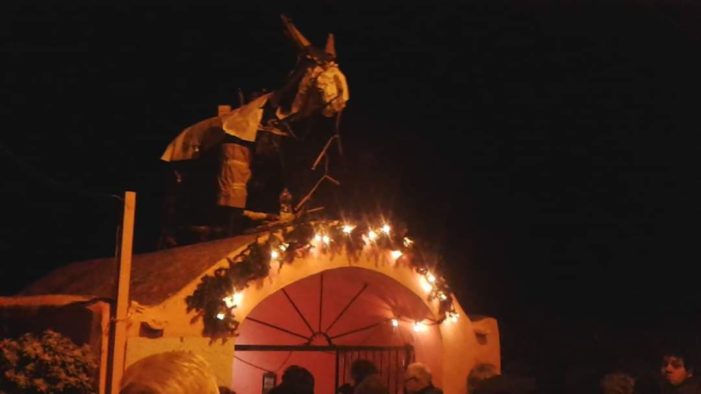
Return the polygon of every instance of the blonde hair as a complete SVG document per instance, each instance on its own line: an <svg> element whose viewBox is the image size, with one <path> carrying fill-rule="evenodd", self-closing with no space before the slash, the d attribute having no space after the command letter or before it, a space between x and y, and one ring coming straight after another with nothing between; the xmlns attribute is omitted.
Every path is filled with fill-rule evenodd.
<svg viewBox="0 0 701 394"><path fill-rule="evenodd" d="M120 394L187 394L191 393L206 394L218 394L219 390L216 379L210 368L209 364L202 357L191 352L183 351L172 351L149 356L138 361L127 368L121 382Z"/></svg>
<svg viewBox="0 0 701 394"><path fill-rule="evenodd" d="M620 372L606 374L601 380L601 386L603 394L633 394L634 391L635 381L632 377L627 374Z"/></svg>
<svg viewBox="0 0 701 394"><path fill-rule="evenodd" d="M428 366L420 362L415 362L408 365L406 369L406 375L417 378L421 383L427 385L432 383L432 375L430 370Z"/></svg>

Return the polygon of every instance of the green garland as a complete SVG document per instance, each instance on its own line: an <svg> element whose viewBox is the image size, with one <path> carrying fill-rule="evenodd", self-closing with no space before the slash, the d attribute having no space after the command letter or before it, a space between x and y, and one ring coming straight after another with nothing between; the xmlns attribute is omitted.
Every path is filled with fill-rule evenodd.
<svg viewBox="0 0 701 394"><path fill-rule="evenodd" d="M187 311L196 311L197 317L202 317L204 325L203 335L213 340L220 339L224 340L236 334L240 322L234 316L235 305L225 299L232 296L232 292L245 290L251 282L268 277L272 261L280 261L280 269L283 264L292 264L296 259L305 257L314 248L320 248L323 253L337 254L345 251L350 259L357 259L365 247L369 246L376 252L400 251L402 254L398 261L405 262L411 265L418 274L425 275L432 273L432 288L428 295L429 300L438 299L441 318L438 323L451 316L456 316L452 302L451 291L444 277L435 271L417 246L400 232L390 231L382 231L382 226L373 227L362 225L351 228L338 221L303 221L289 224L284 227L269 231L263 243L259 237L236 256L228 259L228 266L217 269L214 274L203 276L194 293L186 297ZM372 229L374 236L370 234Z"/></svg>

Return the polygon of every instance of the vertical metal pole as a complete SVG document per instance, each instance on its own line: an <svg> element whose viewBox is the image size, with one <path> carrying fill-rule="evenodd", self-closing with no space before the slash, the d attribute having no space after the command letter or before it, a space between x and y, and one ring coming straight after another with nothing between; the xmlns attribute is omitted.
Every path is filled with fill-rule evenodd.
<svg viewBox="0 0 701 394"><path fill-rule="evenodd" d="M129 299L129 292L132 256L133 234L135 212L136 198L135 192L127 191L124 197L124 204L121 239L121 246L119 256L119 270L114 325L114 332L111 355L112 355L110 377L110 394L118 394L125 363L126 339L126 322Z"/></svg>
<svg viewBox="0 0 701 394"><path fill-rule="evenodd" d="M317 331L321 333L321 328L323 309L323 290L324 286L323 271L320 275L320 284L319 303L319 307L318 326ZM329 345L331 344L330 342Z"/></svg>
<svg viewBox="0 0 701 394"><path fill-rule="evenodd" d="M339 358L339 349L336 349L335 354L335 387L334 392L338 392L337 391L340 385L339 378L339 371L340 367Z"/></svg>
<svg viewBox="0 0 701 394"><path fill-rule="evenodd" d="M401 381L403 380L400 376L400 371L399 367L400 361L400 356L399 351L400 350L396 349L394 350L395 366L394 364L395 370L395 389L397 393L403 382Z"/></svg>

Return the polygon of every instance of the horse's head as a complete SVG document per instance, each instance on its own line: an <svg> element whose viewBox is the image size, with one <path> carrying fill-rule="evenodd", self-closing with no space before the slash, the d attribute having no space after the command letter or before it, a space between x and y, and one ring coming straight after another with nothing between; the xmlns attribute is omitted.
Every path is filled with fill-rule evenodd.
<svg viewBox="0 0 701 394"><path fill-rule="evenodd" d="M276 114L279 119L296 119L303 118L318 112L327 117L333 116L341 111L345 106L349 98L348 86L344 75L336 62L336 56L334 36L329 34L324 51L312 45L292 23L286 16L282 15L282 19L286 34L292 41L298 49L298 60L285 85L275 93L271 101L276 107Z"/></svg>

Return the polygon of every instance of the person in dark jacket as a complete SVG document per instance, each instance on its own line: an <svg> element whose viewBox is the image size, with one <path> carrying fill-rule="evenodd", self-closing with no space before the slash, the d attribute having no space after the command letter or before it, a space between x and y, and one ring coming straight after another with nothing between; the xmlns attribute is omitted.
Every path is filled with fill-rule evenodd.
<svg viewBox="0 0 701 394"><path fill-rule="evenodd" d="M355 384L353 394L389 394L388 388L384 384L377 368L370 360L358 359L351 364L351 375Z"/></svg>
<svg viewBox="0 0 701 394"><path fill-rule="evenodd" d="M342 385L336 390L336 394L353 394L354 390L354 388L350 383L346 383Z"/></svg>
<svg viewBox="0 0 701 394"><path fill-rule="evenodd" d="M284 371L281 383L272 389L268 394L314 394L314 376L306 369L296 365L291 365Z"/></svg>
<svg viewBox="0 0 701 394"><path fill-rule="evenodd" d="M428 367L424 363L416 362L407 366L404 376L404 381L405 393L410 394L443 394L442 390L434 386L432 382L432 376Z"/></svg>

